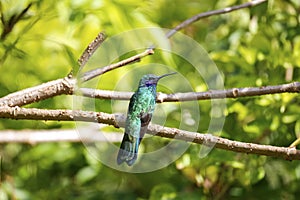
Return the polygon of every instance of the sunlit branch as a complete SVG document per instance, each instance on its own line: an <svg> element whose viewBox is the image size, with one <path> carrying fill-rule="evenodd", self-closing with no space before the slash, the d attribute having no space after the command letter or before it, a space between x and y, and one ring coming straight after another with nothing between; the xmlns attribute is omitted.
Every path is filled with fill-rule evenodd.
<svg viewBox="0 0 300 200"><path fill-rule="evenodd" d="M232 98L248 97L255 96L272 94L281 93L300 93L300 82L293 82L293 83L271 86L256 87L240 88L235 88L224 90L213 90L205 92L192 92L180 93L168 94L157 92L157 103L168 102L179 102L186 101L205 100L209 99ZM6 96L0 99L0 106L8 106L12 107L16 106L20 106L28 104L52 97L57 95L64 94L70 95L74 94L75 83L76 83L74 79L64 78L66 79L60 79L53 81L37 86L16 92ZM87 88L80 88L80 95L92 98L106 99L121 100L129 100L133 93L134 92L122 92L116 91L102 90Z"/></svg>
<svg viewBox="0 0 300 200"><path fill-rule="evenodd" d="M87 62L98 48L104 41L105 40L105 36L103 32L100 32L97 36L88 46L84 51L78 60L78 63L81 69L82 69Z"/></svg>
<svg viewBox="0 0 300 200"><path fill-rule="evenodd" d="M289 160L300 160L300 151L294 148L273 146L235 141L211 135L212 134L204 134L186 131L174 128L169 128L154 124L150 124L148 128L148 133L158 136L191 142L199 144L204 144L218 148L236 152L269 156L276 157L280 157ZM73 121L73 120L101 123L112 125L116 127L124 127L125 116L123 115L111 114L99 112L80 111L64 110L52 110L34 109L14 107L2 107L0 110L0 118L19 119L48 120Z"/></svg>
<svg viewBox="0 0 300 200"><path fill-rule="evenodd" d="M67 77L63 78L52 81L47 82L40 85L29 88L12 93L4 97L0 98L0 106L10 106L12 107L17 106L21 106L25 105L42 100L46 99L63 94L72 94L74 90L75 82L75 80Z"/></svg>
<svg viewBox="0 0 300 200"><path fill-rule="evenodd" d="M227 98L232 98L247 97L263 95L281 93L300 93L300 82L293 82L293 83L271 86L254 87L240 88L235 88L224 90L213 90L205 92L192 92L180 93L168 94L157 92L157 102L160 103L165 102L188 101L201 100ZM103 99L125 100L129 100L133 93L134 92L124 92L104 90L100 90L88 88L80 88L80 94L87 97Z"/></svg>

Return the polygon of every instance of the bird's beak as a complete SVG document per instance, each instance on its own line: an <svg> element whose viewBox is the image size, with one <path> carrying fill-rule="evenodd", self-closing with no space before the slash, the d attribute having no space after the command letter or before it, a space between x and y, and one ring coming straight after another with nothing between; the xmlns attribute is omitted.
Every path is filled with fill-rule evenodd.
<svg viewBox="0 0 300 200"><path fill-rule="evenodd" d="M158 80L164 77L175 74L178 72L173 72L171 73L165 74L158 77Z"/></svg>

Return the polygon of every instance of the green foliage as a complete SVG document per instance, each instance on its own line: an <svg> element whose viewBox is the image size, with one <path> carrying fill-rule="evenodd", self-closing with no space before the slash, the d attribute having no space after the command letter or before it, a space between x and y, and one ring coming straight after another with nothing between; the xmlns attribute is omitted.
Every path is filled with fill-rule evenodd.
<svg viewBox="0 0 300 200"><path fill-rule="evenodd" d="M298 199L300 183L300 166L298 161L289 161L261 156L241 154L215 149L204 158L199 158L200 145L192 145L176 162L161 170L144 174L129 174L116 171L103 165L90 155L82 144L60 143L48 143L44 144L0 144L0 199L163 199ZM171 28L197 13L238 4L245 1L228 0L200 1L165 0L137 1L132 0L122 1L48 1L42 0L28 1L1 1L1 18L7 21L21 14L31 1L31 7L14 25L11 31L0 39L0 96L66 76L77 64L76 60L89 42L103 29L110 36L136 28L155 26ZM205 48L223 75L225 82L225 88L259 86L282 84L300 80L300 37L299 0L270 1L256 7L248 8L227 14L206 18L185 28L182 32L191 37ZM300 136L300 99L298 94L285 94L280 94L227 100L226 119L221 136L235 140L281 146L287 146ZM137 74L145 73L137 67L145 63L169 63L162 53L158 51L152 56L145 58L141 62L115 70L104 75L100 79L98 87L102 89L114 89L125 85L121 80L125 74L128 78L127 86L133 90L137 84L132 74L126 75L130 70L136 70ZM68 122L18 121L0 119L0 129L45 129L75 127L73 123ZM187 78L195 91L203 91L207 89L203 81L194 76L195 70L179 58L174 56L173 60L176 66L172 66ZM66 109L72 109L72 97L60 96L33 104L28 107ZM199 108L201 113L198 131L205 132L210 122L211 101L199 101ZM126 108L121 112L126 112L127 103L104 100L96 100L96 111L112 112L119 107ZM177 127L181 119L178 104L169 104L166 126ZM162 146L166 139L154 138L141 144L143 148L153 150ZM168 82L177 93L181 91L181 83L173 79ZM97 58L98 66L106 62L101 58ZM88 111L93 105L85 105ZM2 23L1 34L5 28ZM159 86L160 91L166 90Z"/></svg>

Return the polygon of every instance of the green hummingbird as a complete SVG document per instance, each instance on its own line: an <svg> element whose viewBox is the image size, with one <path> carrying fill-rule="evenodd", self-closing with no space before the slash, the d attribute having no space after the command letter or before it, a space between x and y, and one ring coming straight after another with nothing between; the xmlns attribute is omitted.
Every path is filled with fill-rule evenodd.
<svg viewBox="0 0 300 200"><path fill-rule="evenodd" d="M138 88L136 92L132 96L129 104L125 126L125 131L121 145L118 154L117 158L117 162L119 165L124 162L129 166L133 165L137 158L138 150L140 143L144 136L147 130L148 125L150 122L155 108L156 100L156 89L158 81L162 78L177 73L175 72L158 76L151 74L144 75L140 80Z"/></svg>

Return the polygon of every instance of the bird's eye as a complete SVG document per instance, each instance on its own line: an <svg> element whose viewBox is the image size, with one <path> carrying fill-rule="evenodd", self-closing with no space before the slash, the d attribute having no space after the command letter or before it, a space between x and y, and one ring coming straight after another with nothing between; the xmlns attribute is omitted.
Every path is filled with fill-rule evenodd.
<svg viewBox="0 0 300 200"><path fill-rule="evenodd" d="M153 80L150 80L146 81L145 85L146 83L146 86L150 86L154 84L155 84Z"/></svg>

